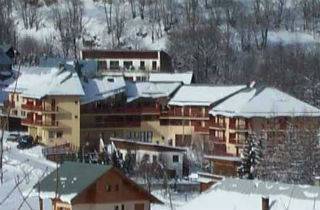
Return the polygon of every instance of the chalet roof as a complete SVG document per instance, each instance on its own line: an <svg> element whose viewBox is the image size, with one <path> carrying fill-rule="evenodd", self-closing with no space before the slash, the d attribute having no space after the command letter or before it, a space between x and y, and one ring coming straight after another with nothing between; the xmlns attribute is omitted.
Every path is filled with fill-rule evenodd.
<svg viewBox="0 0 320 210"><path fill-rule="evenodd" d="M246 86L242 85L236 86L219 86L199 85L183 85L177 92L174 96L169 102L169 105L182 106L209 106L214 103L227 97L246 87Z"/></svg>
<svg viewBox="0 0 320 210"><path fill-rule="evenodd" d="M117 148L124 149L133 149L150 151L167 152L186 152L186 150L185 148L177 147L166 145L157 144L153 143L136 141L132 140L125 139L113 138L111 136L110 141L112 141L114 143Z"/></svg>
<svg viewBox="0 0 320 210"><path fill-rule="evenodd" d="M17 87L16 91L21 92L24 97L36 98L39 99L45 96L50 95L75 95L79 96L84 95L84 92L81 85L81 82L76 72L71 70L67 70L56 68L30 67L21 67L21 73L18 79L17 83ZM11 83L5 90L9 92L14 91L15 83Z"/></svg>
<svg viewBox="0 0 320 210"><path fill-rule="evenodd" d="M102 100L118 93L125 92L126 85L125 81L123 77L116 77L102 76L98 78L88 79L87 81L83 81L82 83L85 94L81 98L81 104L86 104L95 101Z"/></svg>
<svg viewBox="0 0 320 210"><path fill-rule="evenodd" d="M186 85L187 85L191 84L193 77L193 72L191 71L187 72L179 73L151 73L149 79L150 82L181 82Z"/></svg>
<svg viewBox="0 0 320 210"><path fill-rule="evenodd" d="M108 172L112 170L118 174L122 178L124 182L128 183L135 188L137 192L141 193L147 197L151 202L161 204L163 203L129 178L110 165L91 164L65 161L61 164L59 168L52 172L47 176L38 184L34 186L34 189L40 190L40 197L44 199L48 198L53 199L58 197L62 202L72 203L72 201L78 194L82 192L92 184L96 182L99 178Z"/></svg>
<svg viewBox="0 0 320 210"><path fill-rule="evenodd" d="M229 117L244 117L248 118L253 117L266 117L291 116L320 116L320 110L279 90L274 88L268 87L255 87L253 88L247 88L243 90L222 102L213 108L209 113L212 115L221 115Z"/></svg>
<svg viewBox="0 0 320 210"><path fill-rule="evenodd" d="M172 83L166 82L133 82L127 81L126 83L126 87L127 101L129 102L139 98L153 98L168 97L172 94L181 86L181 82L170 82Z"/></svg>
<svg viewBox="0 0 320 210"><path fill-rule="evenodd" d="M58 196L62 201L70 203L73 198L97 180L101 176L105 173L112 168L112 166L106 165L98 165L81 163L75 162L71 162L65 161L60 167L51 173L43 179L40 183L40 196L43 198L54 198L56 191ZM57 182L57 174L59 178ZM37 184L34 188L38 188Z"/></svg>
<svg viewBox="0 0 320 210"><path fill-rule="evenodd" d="M284 209L293 210L298 210L320 209L320 188L318 187L306 185L298 185L286 184L275 182L265 182L257 180L249 180L230 178L226 178L219 182L207 191L188 203L177 209L180 210L192 210L196 209L207 210L211 210L213 205L218 209L254 210L261 209L262 197L269 197L269 200L272 210L280 210Z"/></svg>

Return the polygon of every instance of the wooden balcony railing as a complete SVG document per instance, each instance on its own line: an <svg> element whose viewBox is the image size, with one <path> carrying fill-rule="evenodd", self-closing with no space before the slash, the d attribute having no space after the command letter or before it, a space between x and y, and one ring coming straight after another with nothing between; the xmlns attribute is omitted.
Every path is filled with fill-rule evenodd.
<svg viewBox="0 0 320 210"><path fill-rule="evenodd" d="M9 108L15 108L15 103L16 102L7 100L5 101L4 102L4 107Z"/></svg>
<svg viewBox="0 0 320 210"><path fill-rule="evenodd" d="M113 115L121 115L134 114L138 115L145 114L160 114L160 108L154 107L129 107L111 108L97 108L81 107L81 112L84 113L101 113Z"/></svg>
<svg viewBox="0 0 320 210"><path fill-rule="evenodd" d="M22 104L21 107L22 109L30 111L48 112L56 112L58 111L57 107L43 107L42 105L26 104Z"/></svg>
<svg viewBox="0 0 320 210"><path fill-rule="evenodd" d="M225 129L226 127L226 126L225 122L216 122L210 121L210 122L209 126L213 128Z"/></svg>
<svg viewBox="0 0 320 210"><path fill-rule="evenodd" d="M27 118L21 121L22 124L28 126L35 126L50 127L58 127L58 122L56 121L48 122L50 121L35 120Z"/></svg>
<svg viewBox="0 0 320 210"><path fill-rule="evenodd" d="M213 142L215 144L225 144L225 142L226 142L224 137L220 137L212 136L210 138Z"/></svg>
<svg viewBox="0 0 320 210"><path fill-rule="evenodd" d="M208 127L196 126L194 128L195 133L196 132L208 132L209 134L209 128Z"/></svg>

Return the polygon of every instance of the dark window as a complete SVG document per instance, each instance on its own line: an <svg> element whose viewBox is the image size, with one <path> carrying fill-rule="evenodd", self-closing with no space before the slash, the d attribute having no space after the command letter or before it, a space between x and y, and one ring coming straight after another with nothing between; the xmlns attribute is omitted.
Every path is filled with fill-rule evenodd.
<svg viewBox="0 0 320 210"><path fill-rule="evenodd" d="M78 119L78 117L79 116L75 115L75 119Z"/></svg>
<svg viewBox="0 0 320 210"><path fill-rule="evenodd" d="M78 104L78 101L75 101L75 104Z"/></svg>
<svg viewBox="0 0 320 210"><path fill-rule="evenodd" d="M156 70L157 66L157 61L153 61L152 64L152 70Z"/></svg>
<svg viewBox="0 0 320 210"><path fill-rule="evenodd" d="M114 188L115 191L119 191L119 185L117 183L115 186L115 190Z"/></svg>
<svg viewBox="0 0 320 210"><path fill-rule="evenodd" d="M63 133L64 132L60 131L58 132L57 133L57 138L62 138L63 137Z"/></svg>
<svg viewBox="0 0 320 210"><path fill-rule="evenodd" d="M107 68L107 62L105 61L99 61L97 62L98 66L98 70L103 70Z"/></svg>
<svg viewBox="0 0 320 210"><path fill-rule="evenodd" d="M107 184L105 187L107 192L110 192L111 190L111 185Z"/></svg>
<svg viewBox="0 0 320 210"><path fill-rule="evenodd" d="M150 159L150 155L149 154L145 154L143 157L143 161L144 161L148 162Z"/></svg>
<svg viewBox="0 0 320 210"><path fill-rule="evenodd" d="M173 155L173 161L174 163L179 162L179 156L177 155Z"/></svg>
<svg viewBox="0 0 320 210"><path fill-rule="evenodd" d="M142 203L138 203L140 204L135 204L134 209L135 210L144 210L144 204Z"/></svg>
<svg viewBox="0 0 320 210"><path fill-rule="evenodd" d="M124 61L123 64L124 68L128 70L132 68L133 66L133 62L131 61Z"/></svg>
<svg viewBox="0 0 320 210"><path fill-rule="evenodd" d="M110 61L110 69L114 70L118 70L119 68L119 61Z"/></svg>
<svg viewBox="0 0 320 210"><path fill-rule="evenodd" d="M120 207L116 206L115 205L114 210L119 210L119 208Z"/></svg>
<svg viewBox="0 0 320 210"><path fill-rule="evenodd" d="M145 62L144 61L140 61L140 68L141 70L145 70Z"/></svg>
<svg viewBox="0 0 320 210"><path fill-rule="evenodd" d="M123 203L121 206L121 210L125 210L125 207Z"/></svg>
<svg viewBox="0 0 320 210"><path fill-rule="evenodd" d="M108 82L112 82L113 83L114 82L114 78L108 78L107 80Z"/></svg>

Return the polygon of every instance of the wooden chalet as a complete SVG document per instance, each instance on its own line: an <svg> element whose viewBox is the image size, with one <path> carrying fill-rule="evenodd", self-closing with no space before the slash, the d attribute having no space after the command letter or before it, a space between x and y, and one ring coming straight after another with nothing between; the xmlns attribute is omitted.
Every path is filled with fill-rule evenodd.
<svg viewBox="0 0 320 210"><path fill-rule="evenodd" d="M40 197L40 209L43 209L43 199L52 199L52 210L83 210L87 209L96 210L150 210L150 204L153 203L162 204L162 202L138 185L115 168L105 165L96 165L74 162L64 162L61 166L46 177L38 184L34 187L39 191Z"/></svg>

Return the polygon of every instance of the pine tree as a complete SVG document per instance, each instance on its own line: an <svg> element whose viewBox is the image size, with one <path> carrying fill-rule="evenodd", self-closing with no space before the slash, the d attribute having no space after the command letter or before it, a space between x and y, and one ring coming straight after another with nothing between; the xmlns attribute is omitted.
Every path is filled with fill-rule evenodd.
<svg viewBox="0 0 320 210"><path fill-rule="evenodd" d="M120 158L118 155L116 150L112 152L112 165L117 168L120 169L122 169L122 166Z"/></svg>
<svg viewBox="0 0 320 210"><path fill-rule="evenodd" d="M261 139L256 137L255 135L250 134L247 138L245 144L245 146L242 153L241 164L241 165L238 170L239 176L242 178L255 179L256 167L259 162L261 158Z"/></svg>
<svg viewBox="0 0 320 210"><path fill-rule="evenodd" d="M133 173L135 164L135 161L130 150L129 150L126 155L125 158L123 166L123 168L125 172L125 173L129 174L129 175Z"/></svg>

